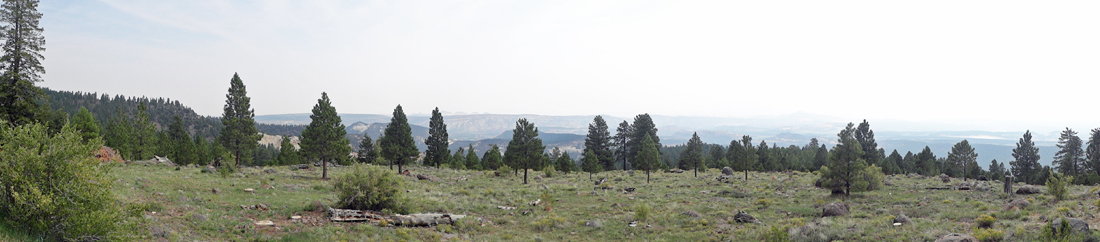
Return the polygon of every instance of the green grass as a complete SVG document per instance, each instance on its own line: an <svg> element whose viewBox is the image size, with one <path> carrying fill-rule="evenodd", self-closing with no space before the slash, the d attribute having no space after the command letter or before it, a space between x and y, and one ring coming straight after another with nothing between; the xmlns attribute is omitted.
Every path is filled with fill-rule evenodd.
<svg viewBox="0 0 1100 242"><path fill-rule="evenodd" d="M330 181L320 180L320 170L306 171L284 167L248 168L224 178L217 174L200 173L199 169L158 166L126 165L113 170L116 194L124 203L146 209L142 216L147 226L165 231L159 239L146 230L143 240L194 241L435 241L443 240L488 241L756 241L779 238L776 233L809 230L833 240L931 241L947 233L971 233L979 228L977 218L985 213L996 218L991 228L1011 235L1010 241L1038 238L1039 228L1048 220L1068 214L1086 216L1097 211L1095 194L1086 193L1092 187L1070 186L1068 199L1056 202L1045 195L1016 195L1033 201L1025 210L1005 211L1003 205L1009 197L999 191L1000 183L991 182L991 191L927 190L931 186L945 186L938 179L887 175L892 186L847 197L830 195L829 191L812 187L816 176L810 173L750 173L750 180L719 183L714 180L720 173L715 168L698 175L652 172L652 183L645 183L645 175L630 175L621 171L598 173L597 177L608 176L608 189L594 186L585 173L557 173L551 178L536 178L541 172L529 172L529 184L522 184L522 176L494 177L491 171L461 171L415 166L408 168L412 173L432 176L436 181L420 181L413 177L403 177L412 211L464 214L469 216L457 224L427 228L381 227L367 223L337 223L326 221L321 211L311 211L313 200L331 206L336 198ZM834 201L848 202L853 210L848 216L820 218L821 206ZM760 220L763 224L738 224L731 219L738 210L744 210ZM0 226L0 241L26 240L26 236ZM902 213L910 217L914 223L899 226L892 226L893 217ZM291 215L301 215L319 222L306 224L289 220ZM242 210L240 205L267 204L270 210ZM278 226L257 228L252 222L272 219ZM528 206L528 202L542 198L549 201L537 207ZM332 178L346 171L343 167L328 170ZM589 219L601 221L599 227L584 226ZM628 227L629 222L645 217L636 227ZM696 211L700 217L681 215L688 210ZM515 210L499 210L500 205L519 207ZM634 193L623 193L625 187L637 188ZM256 189L253 193L245 192L246 187ZM217 195L211 192L213 188L221 189ZM532 214L521 215L528 208Z"/></svg>

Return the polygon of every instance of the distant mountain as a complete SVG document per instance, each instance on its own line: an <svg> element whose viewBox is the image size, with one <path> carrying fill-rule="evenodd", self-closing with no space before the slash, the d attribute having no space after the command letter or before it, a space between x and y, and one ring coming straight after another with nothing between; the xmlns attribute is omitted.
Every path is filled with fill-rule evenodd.
<svg viewBox="0 0 1100 242"><path fill-rule="evenodd" d="M364 134L370 136L376 143L383 132L386 126L390 122L382 123L378 122L369 124L362 122L358 122L345 126L345 130L349 136L349 139L354 147L357 147ZM429 135L428 128L423 126L415 125L410 125L412 134L418 149L422 151L426 150L427 148L424 141Z"/></svg>

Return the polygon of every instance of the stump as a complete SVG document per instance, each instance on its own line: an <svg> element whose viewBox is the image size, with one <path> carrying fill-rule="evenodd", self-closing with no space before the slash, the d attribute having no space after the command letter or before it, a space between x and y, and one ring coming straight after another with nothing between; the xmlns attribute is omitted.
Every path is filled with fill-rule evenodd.
<svg viewBox="0 0 1100 242"><path fill-rule="evenodd" d="M1011 176L1005 176L1004 187L1004 192L1010 195L1014 194L1013 193L1012 185L1013 181L1013 177Z"/></svg>

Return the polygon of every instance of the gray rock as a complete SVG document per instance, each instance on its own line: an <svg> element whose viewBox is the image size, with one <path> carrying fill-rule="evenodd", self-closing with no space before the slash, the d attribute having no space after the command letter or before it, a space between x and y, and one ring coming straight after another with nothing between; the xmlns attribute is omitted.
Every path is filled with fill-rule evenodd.
<svg viewBox="0 0 1100 242"><path fill-rule="evenodd" d="M1016 194L1037 194L1041 193L1041 191L1038 187L1029 185L1025 185L1016 190Z"/></svg>
<svg viewBox="0 0 1100 242"><path fill-rule="evenodd" d="M195 213L197 214L192 214L191 219L195 221L206 221L210 219L205 215L199 214Z"/></svg>
<svg viewBox="0 0 1100 242"><path fill-rule="evenodd" d="M829 204L828 204L823 208L822 217L835 216L843 216L849 214L849 205L846 203L834 202Z"/></svg>
<svg viewBox="0 0 1100 242"><path fill-rule="evenodd" d="M910 218L903 214L899 214L901 215L896 216L893 221L895 223L900 223L904 224L911 223L911 222Z"/></svg>
<svg viewBox="0 0 1100 242"><path fill-rule="evenodd" d="M733 169L727 166L728 167L723 167L721 171L723 175L733 175L734 171Z"/></svg>
<svg viewBox="0 0 1100 242"><path fill-rule="evenodd" d="M740 223L761 223L760 221L755 218L744 211L740 210L734 217L734 221Z"/></svg>
<svg viewBox="0 0 1100 242"><path fill-rule="evenodd" d="M980 241L976 238L972 236L963 234L953 233L949 233L938 239L934 241L937 242L978 242Z"/></svg>
<svg viewBox="0 0 1100 242"><path fill-rule="evenodd" d="M216 188L212 188L211 191L214 194L218 194L222 191L220 189Z"/></svg>
<svg viewBox="0 0 1100 242"><path fill-rule="evenodd" d="M590 227L597 228L602 227L602 223L598 220L588 220L585 224L585 226Z"/></svg>
<svg viewBox="0 0 1100 242"><path fill-rule="evenodd" d="M1014 199L1016 200L1012 200L1006 204L1006 209L1012 209L1014 208L1023 209L1027 208L1030 204L1030 202L1025 199Z"/></svg>
<svg viewBox="0 0 1100 242"><path fill-rule="evenodd" d="M1088 223L1082 219L1074 218L1067 218L1068 224L1070 226L1072 233L1082 233L1087 234L1090 232ZM1055 231L1060 233L1059 229L1061 228L1062 218L1059 218L1052 221L1051 225Z"/></svg>
<svg viewBox="0 0 1100 242"><path fill-rule="evenodd" d="M950 181L950 176L949 176L945 174L941 174L940 176L939 174L939 178L942 182L946 183L949 183Z"/></svg>
<svg viewBox="0 0 1100 242"><path fill-rule="evenodd" d="M211 166L206 166L202 171L202 173L217 173L217 169L215 167Z"/></svg>
<svg viewBox="0 0 1100 242"><path fill-rule="evenodd" d="M171 230L165 227L163 227L158 225L154 225L149 227L150 232L153 237L168 238L171 234Z"/></svg>
<svg viewBox="0 0 1100 242"><path fill-rule="evenodd" d="M692 210L688 210L683 212L679 215L685 216L692 217L702 217L700 216L702 215L697 212Z"/></svg>

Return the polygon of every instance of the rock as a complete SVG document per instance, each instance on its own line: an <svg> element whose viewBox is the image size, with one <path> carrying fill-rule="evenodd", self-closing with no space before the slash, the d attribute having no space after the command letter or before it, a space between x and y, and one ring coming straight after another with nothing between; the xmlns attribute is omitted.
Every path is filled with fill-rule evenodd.
<svg viewBox="0 0 1100 242"><path fill-rule="evenodd" d="M259 226L274 226L275 224L275 223L269 220L262 220L254 223L256 224L254 225Z"/></svg>
<svg viewBox="0 0 1100 242"><path fill-rule="evenodd" d="M1089 226L1087 222L1081 219L1075 218L1067 218L1068 224L1070 226L1072 233L1079 233L1088 234L1090 233ZM1059 218L1052 221L1051 225L1056 233L1060 233L1059 229L1061 228L1062 218Z"/></svg>
<svg viewBox="0 0 1100 242"><path fill-rule="evenodd" d="M264 173L268 174L272 174L276 173L276 171L272 169L267 169L263 171Z"/></svg>
<svg viewBox="0 0 1100 242"><path fill-rule="evenodd" d="M823 208L822 217L835 216L843 216L849 214L849 205L846 203L834 202L829 204L828 204Z"/></svg>
<svg viewBox="0 0 1100 242"><path fill-rule="evenodd" d="M683 212L679 215L685 216L692 217L701 217L702 215L695 211L691 210L688 210Z"/></svg>
<svg viewBox="0 0 1100 242"><path fill-rule="evenodd" d="M629 223L628 226L631 227L636 227L638 222L637 221L633 221Z"/></svg>
<svg viewBox="0 0 1100 242"><path fill-rule="evenodd" d="M945 174L941 174L940 176L939 174L939 179L944 183L949 183L950 181L950 176L949 176Z"/></svg>
<svg viewBox="0 0 1100 242"><path fill-rule="evenodd" d="M154 225L149 227L149 230L152 236L155 237L168 238L171 234L171 230L168 229L164 227L158 225Z"/></svg>
<svg viewBox="0 0 1100 242"><path fill-rule="evenodd" d="M527 210L522 211L522 215L526 216L527 215L533 213L533 210L529 209L525 209Z"/></svg>
<svg viewBox="0 0 1100 242"><path fill-rule="evenodd" d="M619 203L614 203L609 207L613 208L624 207L624 205Z"/></svg>
<svg viewBox="0 0 1100 242"><path fill-rule="evenodd" d="M595 181L595 185L598 186L606 182L607 180L607 178L605 177Z"/></svg>
<svg viewBox="0 0 1100 242"><path fill-rule="evenodd" d="M728 183L732 181L733 180L731 175L722 175L715 178L715 180L716 180L723 183Z"/></svg>
<svg viewBox="0 0 1100 242"><path fill-rule="evenodd" d="M299 220L303 217L298 215L294 215L289 218L292 220Z"/></svg>
<svg viewBox="0 0 1100 242"><path fill-rule="evenodd" d="M209 219L206 215L198 214L192 214L191 219L197 221L206 221Z"/></svg>
<svg viewBox="0 0 1100 242"><path fill-rule="evenodd" d="M733 175L734 171L733 169L727 166L728 167L723 167L721 171L723 175Z"/></svg>
<svg viewBox="0 0 1100 242"><path fill-rule="evenodd" d="M1038 187L1029 185L1026 185L1021 187L1014 193L1019 194L1037 194L1041 193L1041 191Z"/></svg>
<svg viewBox="0 0 1100 242"><path fill-rule="evenodd" d="M537 200L531 202L528 204L532 206L536 206L540 204L541 204L542 200L541 199L537 199Z"/></svg>
<svg viewBox="0 0 1100 242"><path fill-rule="evenodd" d="M246 192L253 193L254 191L254 189L252 188L247 188L243 190Z"/></svg>
<svg viewBox="0 0 1100 242"><path fill-rule="evenodd" d="M900 214L893 219L893 222L896 224L900 223L901 224L911 223L911 222L910 218L903 214Z"/></svg>
<svg viewBox="0 0 1100 242"><path fill-rule="evenodd" d="M415 177L419 180L427 180L431 181L434 180L430 176L422 174L419 174Z"/></svg>
<svg viewBox="0 0 1100 242"><path fill-rule="evenodd" d="M292 165L289 167L293 170L304 170L309 169L309 165L307 164L300 164L296 165Z"/></svg>
<svg viewBox="0 0 1100 242"><path fill-rule="evenodd" d="M326 211L326 207L319 201L316 201L316 200L312 202L312 207L315 209L312 211Z"/></svg>
<svg viewBox="0 0 1100 242"><path fill-rule="evenodd" d="M750 215L746 212L742 210L739 210L737 214L735 214L734 219L735 222L742 223L762 223L754 217Z"/></svg>
<svg viewBox="0 0 1100 242"><path fill-rule="evenodd" d="M1004 184L1003 191L1007 194L1011 194L1012 192L1013 177L1011 176L1005 176L1003 186Z"/></svg>
<svg viewBox="0 0 1100 242"><path fill-rule="evenodd" d="M977 238L974 237L969 235L953 233L949 233L938 239L934 241L937 242L978 242Z"/></svg>
<svg viewBox="0 0 1100 242"><path fill-rule="evenodd" d="M977 180L982 181L988 181L988 178L987 177L983 175L979 175L977 178Z"/></svg>
<svg viewBox="0 0 1100 242"><path fill-rule="evenodd" d="M268 205L261 203L254 206L256 206L256 209L263 210L270 210L268 206Z"/></svg>
<svg viewBox="0 0 1100 242"><path fill-rule="evenodd" d="M668 172L673 173L683 173L684 171L684 170L676 168L676 169L669 170Z"/></svg>
<svg viewBox="0 0 1100 242"><path fill-rule="evenodd" d="M401 174L407 176L411 176L411 175L410 171L406 169L407 170L402 171Z"/></svg>
<svg viewBox="0 0 1100 242"><path fill-rule="evenodd" d="M507 210L512 210L516 209L516 207L506 206L497 206L498 209Z"/></svg>
<svg viewBox="0 0 1100 242"><path fill-rule="evenodd" d="M216 188L212 188L211 191L214 194L218 194L222 191L220 189Z"/></svg>
<svg viewBox="0 0 1100 242"><path fill-rule="evenodd" d="M202 171L202 173L217 173L217 169L215 167L211 166L206 166Z"/></svg>
<svg viewBox="0 0 1100 242"><path fill-rule="evenodd" d="M637 189L633 187L628 187L624 189L625 192L630 193L635 191Z"/></svg>
<svg viewBox="0 0 1100 242"><path fill-rule="evenodd" d="M602 227L602 223L598 220L589 220L585 222L585 226L590 227L597 228Z"/></svg>

